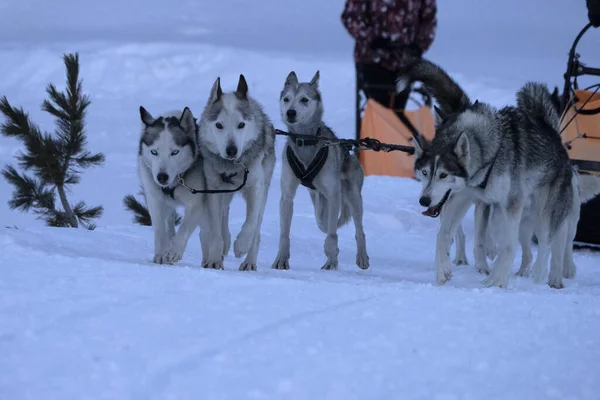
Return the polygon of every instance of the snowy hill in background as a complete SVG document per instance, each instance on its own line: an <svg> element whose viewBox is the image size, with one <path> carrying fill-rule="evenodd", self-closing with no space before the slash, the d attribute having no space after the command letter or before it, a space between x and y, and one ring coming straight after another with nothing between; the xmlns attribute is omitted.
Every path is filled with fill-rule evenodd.
<svg viewBox="0 0 600 400"><path fill-rule="evenodd" d="M600 354L600 255L586 250L574 253L580 274L559 292L513 276L510 290L482 289L473 267L456 267L454 279L441 288L433 285L433 260L438 221L422 217L417 200L419 185L407 179L368 177L365 183L365 229L372 268L359 272L354 263L355 247L353 226L340 229L340 271L321 272L323 238L315 225L308 193L299 189L292 226L292 271L270 271L278 245L279 160L268 198L257 273L237 273L238 260L231 255L225 259L225 272L199 269L200 248L195 234L179 267L151 265L152 230L135 225L122 205L123 196L138 192L135 158L139 132L139 104L154 112L187 105L199 115L215 77L220 76L225 90L233 89L241 72L247 77L251 94L261 102L277 127L281 127L277 101L283 82L290 69L306 80L319 68L327 122L342 138L354 135L354 71L351 41L339 20L344 1L242 1L98 2L67 0L60 1L0 1L0 95L6 95L14 106L23 106L43 128L52 129L51 120L39 110L47 83L64 84L62 52L80 52L84 90L92 97L88 120L89 148L106 154L106 166L86 171L71 197L106 207L95 231L46 228L31 216L7 209L12 187L0 181L0 399L314 399L533 399L598 399L600 375L596 367ZM514 90L530 78L561 86L569 47L586 20L585 1L566 7L563 1L510 0L492 6L472 0L440 2L438 36L427 56L447 68L472 96L500 105L513 102ZM580 44L583 62L600 67L600 31L591 31ZM0 136L0 164L13 163L19 144ZM242 200L232 203L231 232L237 235L245 214ZM472 260L473 220L469 213L465 221L468 257ZM278 138L278 158L284 141Z"/></svg>

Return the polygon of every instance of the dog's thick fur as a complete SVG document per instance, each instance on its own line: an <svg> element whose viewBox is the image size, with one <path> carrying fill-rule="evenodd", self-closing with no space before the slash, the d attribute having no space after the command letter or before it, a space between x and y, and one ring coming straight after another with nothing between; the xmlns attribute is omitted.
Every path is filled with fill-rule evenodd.
<svg viewBox="0 0 600 400"><path fill-rule="evenodd" d="M477 270L488 272L485 238L488 227L497 248L497 254L493 269L484 281L485 286L507 287L523 213L526 206L539 242L538 256L534 265L533 279L537 282L544 281L548 261L552 253L551 268L548 284L554 288L561 288L567 243L574 235L573 221L578 220L580 201L579 187L566 151L557 132L558 118L548 90L543 84L529 82L517 92L517 105L498 109L479 101L473 102L457 83L453 81L443 69L427 60L421 60L409 71L406 83L420 80L440 105L436 109L436 135L429 145L419 137L415 139L416 158L429 157L433 162L423 169L415 162L415 174L423 183L420 203L425 207L447 206L441 214L441 224L437 239L435 263L437 283L443 285L451 276L451 267L448 255L452 236L470 206L476 201L475 216L476 229L475 242L475 261ZM485 218L485 210L490 210L490 218Z"/></svg>
<svg viewBox="0 0 600 400"><path fill-rule="evenodd" d="M187 107L182 111L171 111L154 118L144 107L140 107L140 114L142 125L138 156L138 173L151 218L155 241L154 248L154 262L174 264L181 259L191 235L197 226L201 226L201 231L206 235L206 228L202 228L203 219L206 215L206 200L203 194L193 194L179 185L177 177L182 176L188 185L198 189L203 189L205 185L204 175L202 163L198 161L197 127L191 111ZM181 224L175 233L176 206L183 205L185 213ZM204 258L207 242L202 242Z"/></svg>
<svg viewBox="0 0 600 400"><path fill-rule="evenodd" d="M357 156L338 146L331 146L325 163L313 182L316 191L308 188L313 205L318 228L325 234L324 252L327 259L321 269L332 270L338 269L338 228L344 226L352 217L355 227L355 235L357 246L356 265L363 270L370 266L366 246L366 239L363 227L363 213L362 188L364 180L364 172ZM325 138L336 138L335 134L322 120L324 110L319 85L320 74L318 70L310 82L299 82L293 70L287 77L280 95L280 110L282 119L291 133L306 135L320 135ZM280 238L278 254L272 266L275 269L289 269L290 247L290 233L293 210L293 201L300 182L291 169L285 148L282 159L280 212ZM305 168L311 163L323 145L298 146L293 139L288 138L286 145L291 148Z"/></svg>
<svg viewBox="0 0 600 400"><path fill-rule="evenodd" d="M212 190L231 190L239 186L243 181L245 167L249 172L246 185L240 191L246 203L246 219L234 243L234 253L237 258L247 255L239 270L256 270L261 228L268 193L275 163L275 129L260 104L248 94L248 86L244 76L240 75L236 91L224 93L221 88L219 77L214 83L199 122L199 144L208 188ZM228 253L231 241L228 228L229 207L235 193L208 194L207 200L209 216L210 246L202 266L217 269L223 269L223 256Z"/></svg>

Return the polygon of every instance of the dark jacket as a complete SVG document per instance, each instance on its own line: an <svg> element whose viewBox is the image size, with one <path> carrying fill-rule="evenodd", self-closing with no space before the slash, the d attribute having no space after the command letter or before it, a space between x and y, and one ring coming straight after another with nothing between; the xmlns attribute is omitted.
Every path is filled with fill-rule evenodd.
<svg viewBox="0 0 600 400"><path fill-rule="evenodd" d="M435 0L347 0L341 18L344 26L355 41L354 60L358 63L377 63L390 70L397 71L402 69L421 57L429 48L434 40L437 26L437 6Z"/></svg>

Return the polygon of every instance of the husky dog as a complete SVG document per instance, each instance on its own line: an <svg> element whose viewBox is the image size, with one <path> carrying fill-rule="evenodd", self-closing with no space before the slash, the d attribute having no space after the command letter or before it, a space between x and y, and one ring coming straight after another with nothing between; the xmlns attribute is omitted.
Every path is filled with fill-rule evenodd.
<svg viewBox="0 0 600 400"><path fill-rule="evenodd" d="M202 165L198 160L197 128L195 119L187 106L183 111L170 111L155 118L141 105L140 112L142 131L139 144L138 163L138 171L151 218L155 241L154 262L173 264L181 259L190 237L196 227L201 225L206 213L205 195L194 194L180 185L181 179L192 187L200 189L204 187L204 177ZM175 232L175 213L177 205L184 205L185 213L179 229ZM203 257L205 257L206 240L202 240ZM205 229L201 229L201 238L209 233Z"/></svg>
<svg viewBox="0 0 600 400"><path fill-rule="evenodd" d="M416 172L424 183L419 202L425 208L448 206L441 215L441 225L437 240L435 262L437 283L442 284L452 277L448 254L452 236L466 212L475 200L481 205L475 209L475 266L482 271L489 270L485 254L485 233L488 228L497 247L497 256L494 262L494 268L483 282L485 286L507 287L524 208L531 200L531 214L539 244L538 256L534 265L534 281L541 282L552 251L551 270L548 283L552 288L561 288L566 241L569 235L569 215L576 213L579 203L577 182L574 178L568 155L557 133L558 117L553 107L550 93L544 85L530 82L520 89L517 95L517 106L507 106L499 110L485 103L471 100L458 84L440 67L426 60L420 60L408 73L407 81L421 81L441 106L436 108L436 134L429 148L418 139L414 140L417 160L427 152L434 162ZM490 220L484 217L485 204L492 206Z"/></svg>
<svg viewBox="0 0 600 400"><path fill-rule="evenodd" d="M268 193L275 163L275 129L260 104L248 94L248 87L244 76L240 75L236 91L224 93L221 88L219 77L214 83L199 123L199 143L207 184L210 190L234 190L247 181L240 191L246 203L246 219L234 243L234 253L237 258L247 255L239 270L256 270L261 228ZM203 265L210 268L223 269L223 255L228 253L231 239L227 230L229 207L235 193L209 193L207 199L211 237L207 258Z"/></svg>
<svg viewBox="0 0 600 400"><path fill-rule="evenodd" d="M293 209L293 201L298 187L301 183L308 188L313 205L318 228L325 234L324 252L327 259L321 269L330 270L337 270L339 249L337 230L349 222L351 217L354 222L357 247L356 264L360 269L367 269L369 264L362 218L363 218L362 189L364 178L364 172L356 155L341 147L323 145L317 137L336 138L335 134L322 120L324 110L318 85L320 76L318 70L310 82L299 82L294 70L287 77L280 95L280 114L292 134L316 136L314 140L310 139L297 142L289 136L282 157L282 164L280 210L280 238L278 254L272 266L275 269L289 269L290 247L290 232Z"/></svg>

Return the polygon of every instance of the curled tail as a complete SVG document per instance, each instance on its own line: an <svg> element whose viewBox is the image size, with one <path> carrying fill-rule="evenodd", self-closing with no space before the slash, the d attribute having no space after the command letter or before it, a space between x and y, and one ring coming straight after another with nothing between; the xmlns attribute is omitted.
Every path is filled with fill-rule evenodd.
<svg viewBox="0 0 600 400"><path fill-rule="evenodd" d="M526 121L533 126L544 131L554 131L558 136L559 116L551 94L548 88L545 84L537 82L527 82L517 93L517 106L521 112Z"/></svg>
<svg viewBox="0 0 600 400"><path fill-rule="evenodd" d="M458 83L451 78L446 71L439 66L426 59L421 59L412 66L404 77L400 78L397 82L397 90L401 91L407 87L413 82L420 81L424 87L435 99L439 105L444 114L449 114L456 113L464 110L471 105L471 101L468 96Z"/></svg>
<svg viewBox="0 0 600 400"><path fill-rule="evenodd" d="M578 173L578 188L580 197L581 205L591 200L599 194L600 194L600 177L592 174L586 174Z"/></svg>

